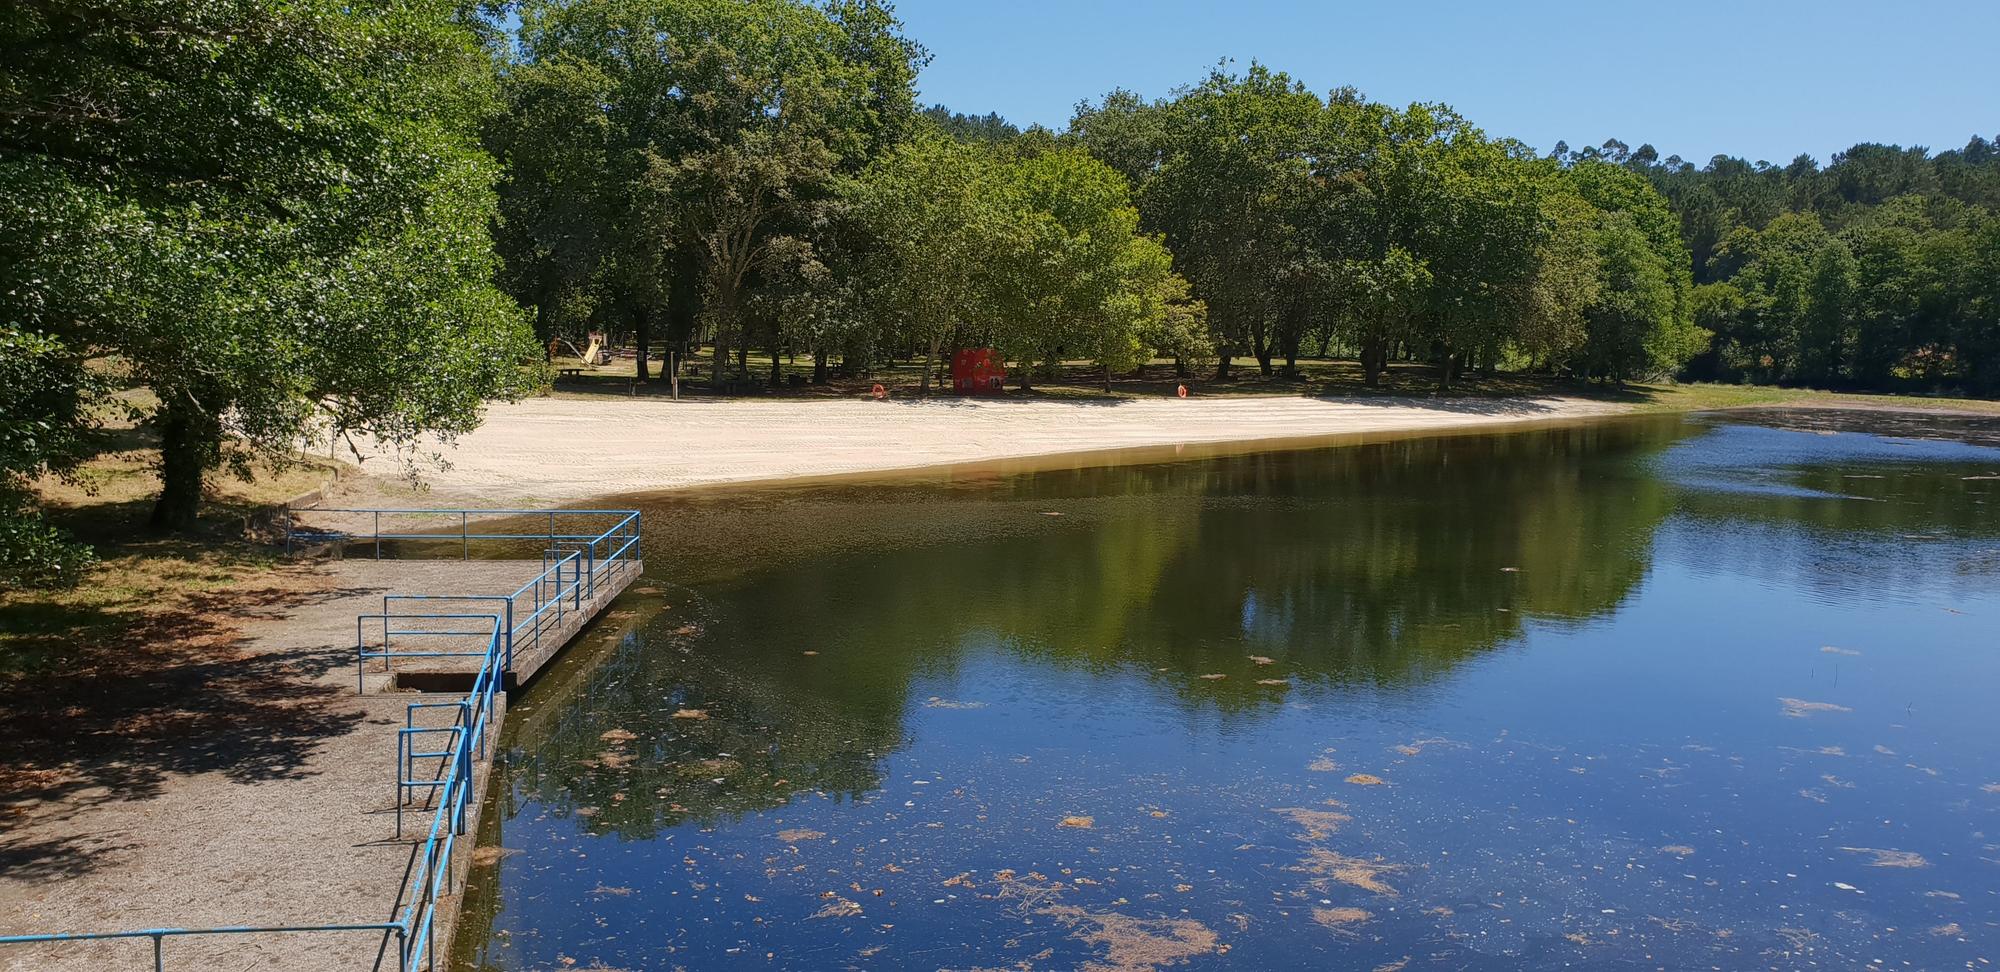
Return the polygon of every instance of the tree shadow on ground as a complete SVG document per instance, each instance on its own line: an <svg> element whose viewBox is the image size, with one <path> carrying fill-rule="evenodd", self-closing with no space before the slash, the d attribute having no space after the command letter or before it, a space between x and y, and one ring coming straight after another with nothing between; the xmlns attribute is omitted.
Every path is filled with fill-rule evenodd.
<svg viewBox="0 0 2000 972"><path fill-rule="evenodd" d="M235 783L308 776L305 764L323 740L349 731L364 718L360 710L338 704L340 685L320 677L351 660L348 648L327 645L253 654L239 626L354 593L342 590L306 591L270 585L185 595L174 604L146 611L77 610L65 623L45 615L27 643L49 656L44 664L0 674L0 811L46 823L71 818L92 806L157 797L173 776L218 772ZM113 850L79 837L52 837L18 832L0 838L0 864L10 873L76 874L88 870Z"/></svg>

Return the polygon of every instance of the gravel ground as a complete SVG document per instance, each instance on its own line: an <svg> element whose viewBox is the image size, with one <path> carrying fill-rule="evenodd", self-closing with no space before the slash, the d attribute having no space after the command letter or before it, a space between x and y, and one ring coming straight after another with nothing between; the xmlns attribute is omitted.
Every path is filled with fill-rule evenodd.
<svg viewBox="0 0 2000 972"><path fill-rule="evenodd" d="M394 733L412 696L356 696L352 655L356 614L378 610L386 590L479 593L510 590L540 569L539 563L349 560L294 574L285 598L262 600L239 627L226 664L266 671L260 694L284 697L287 707L248 718L215 719L216 707L241 707L203 692L224 680L161 673L161 682L185 690L149 716L198 727L142 749L94 746L100 754L49 770L68 782L0 806L0 933L387 921L395 914L412 856L412 842L395 840L392 795ZM167 969L361 970L378 968L379 936L351 933L173 938L165 944ZM118 943L0 948L0 970L150 969L151 943L143 939ZM428 819L406 818L406 834L421 833Z"/></svg>

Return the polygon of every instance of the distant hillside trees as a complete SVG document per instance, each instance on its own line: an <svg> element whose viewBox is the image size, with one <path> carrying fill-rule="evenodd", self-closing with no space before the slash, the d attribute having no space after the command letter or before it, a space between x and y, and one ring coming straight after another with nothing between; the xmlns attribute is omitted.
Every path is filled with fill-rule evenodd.
<svg viewBox="0 0 2000 972"><path fill-rule="evenodd" d="M1957 389L1980 394L2000 393L2000 297L1995 270L2000 264L2000 151L1991 140L1975 136L1962 148L1933 154L1923 149L1862 143L1835 155L1826 167L1803 155L1782 166L1719 155L1700 168L1673 156L1662 160L1649 145L1633 150L1614 140L1598 148L1555 153L1565 163L1619 167L1650 180L1670 202L1691 257L1698 321L1715 340L1686 370L1693 377L1867 388Z"/></svg>

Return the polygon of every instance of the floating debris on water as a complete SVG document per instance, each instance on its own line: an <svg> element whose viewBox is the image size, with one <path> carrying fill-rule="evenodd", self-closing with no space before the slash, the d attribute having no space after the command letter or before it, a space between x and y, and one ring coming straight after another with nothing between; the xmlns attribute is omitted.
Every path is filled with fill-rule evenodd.
<svg viewBox="0 0 2000 972"><path fill-rule="evenodd" d="M1852 708L1832 703L1811 701L1781 696L1778 700L1781 704L1782 712L1785 716L1799 718L1821 712L1835 712L1842 713L1851 712Z"/></svg>
<svg viewBox="0 0 2000 972"><path fill-rule="evenodd" d="M811 916L815 919L853 917L863 914L863 909L857 902L835 895L830 901Z"/></svg>
<svg viewBox="0 0 2000 972"><path fill-rule="evenodd" d="M925 703L926 707L942 709L957 709L964 710L985 708L987 703L949 700L932 695Z"/></svg>
<svg viewBox="0 0 2000 972"><path fill-rule="evenodd" d="M1304 829L1299 839L1312 841L1322 839L1338 831L1341 825L1352 820L1351 816L1337 811L1314 808L1290 807L1286 808L1274 808L1273 812L1287 817Z"/></svg>
<svg viewBox="0 0 2000 972"><path fill-rule="evenodd" d="M1070 905L1049 905L1036 912L1073 929L1070 937L1106 949L1102 959L1082 966L1092 972L1147 972L1184 963L1198 956L1219 953L1227 946L1219 946L1217 935L1199 921L1185 918L1138 918L1113 912L1088 910Z"/></svg>
<svg viewBox="0 0 2000 972"><path fill-rule="evenodd" d="M1372 918L1372 914L1364 909L1353 907L1326 907L1312 909L1313 920L1320 925L1345 933L1349 932L1348 926L1366 921Z"/></svg>
<svg viewBox="0 0 2000 972"><path fill-rule="evenodd" d="M1292 870L1314 875L1314 887L1323 887L1330 881L1362 889L1387 897L1399 897L1399 892L1381 880L1382 875L1400 872L1404 866L1386 862L1379 858L1373 860L1347 856L1324 848L1314 847Z"/></svg>
<svg viewBox="0 0 2000 972"><path fill-rule="evenodd" d="M1846 852L1874 856L1869 866L1880 867L1907 868L1920 868L1929 866L1929 862L1922 855L1912 852L1897 850L1846 846L1838 848Z"/></svg>

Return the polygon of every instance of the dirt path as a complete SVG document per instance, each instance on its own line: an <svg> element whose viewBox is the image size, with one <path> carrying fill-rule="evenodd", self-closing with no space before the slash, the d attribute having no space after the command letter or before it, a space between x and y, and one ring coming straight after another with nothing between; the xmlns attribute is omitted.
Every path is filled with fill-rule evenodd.
<svg viewBox="0 0 2000 972"><path fill-rule="evenodd" d="M352 561L285 566L266 585L225 590L202 617L161 616L159 650L134 663L56 682L13 707L0 765L0 934L389 921L398 911L415 841L429 817L415 815L403 840L394 833L395 733L414 694L357 696L353 664L356 615L380 609L382 594L392 591L491 593L511 589L539 568L534 562ZM309 972L396 968L379 933L174 937L164 948L167 969L282 969ZM0 970L150 969L150 940L0 947Z"/></svg>
<svg viewBox="0 0 2000 972"><path fill-rule="evenodd" d="M450 468L424 473L435 497L492 504L569 504L595 497L716 483L855 473L1089 451L1467 427L1621 412L1621 405L1571 398L1440 400L1393 398L1246 397L1225 399L1010 402L950 398L921 401L712 401L536 399L490 408L483 426L444 452ZM377 455L363 464L378 495L395 495L393 459Z"/></svg>

